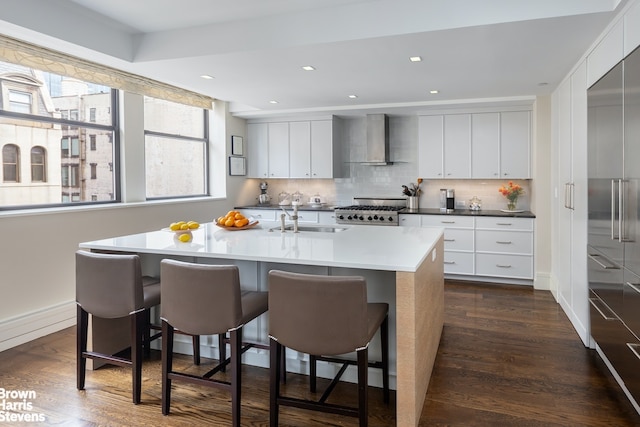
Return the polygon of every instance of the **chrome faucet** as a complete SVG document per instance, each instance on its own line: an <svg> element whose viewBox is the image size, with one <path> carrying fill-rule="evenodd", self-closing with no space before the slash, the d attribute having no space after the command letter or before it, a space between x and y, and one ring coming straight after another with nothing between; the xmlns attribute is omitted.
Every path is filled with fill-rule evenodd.
<svg viewBox="0 0 640 427"><path fill-rule="evenodd" d="M284 207L281 208L283 212L280 216L281 222L281 232L285 232L285 215L290 218L289 219L293 220L294 228L293 232L298 234L298 205L294 203L293 210L293 215L290 215L284 208Z"/></svg>

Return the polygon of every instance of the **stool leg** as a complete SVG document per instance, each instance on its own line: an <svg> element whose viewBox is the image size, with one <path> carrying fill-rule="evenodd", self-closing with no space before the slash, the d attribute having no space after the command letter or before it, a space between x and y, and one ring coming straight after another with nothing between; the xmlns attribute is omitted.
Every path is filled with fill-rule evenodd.
<svg viewBox="0 0 640 427"><path fill-rule="evenodd" d="M141 399L142 362L142 345L143 341L146 310L143 310L131 315L131 350L132 372L133 398L133 403L136 404L140 403Z"/></svg>
<svg viewBox="0 0 640 427"><path fill-rule="evenodd" d="M278 401L280 397L281 359L284 356L282 351L283 347L276 341L270 338L270 418L270 427L278 427L278 412L279 408Z"/></svg>
<svg viewBox="0 0 640 427"><path fill-rule="evenodd" d="M358 378L359 424L360 427L367 427L368 423L368 350L367 348L357 351Z"/></svg>
<svg viewBox="0 0 640 427"><path fill-rule="evenodd" d="M230 332L231 352L231 383L232 405L232 423L233 427L240 427L241 403L241 365L242 343L242 328L238 328Z"/></svg>
<svg viewBox="0 0 640 427"><path fill-rule="evenodd" d="M218 335L219 359L219 363L223 363L226 359L226 343L225 341L226 337L226 333L222 334ZM226 372L226 365L221 368L221 372Z"/></svg>
<svg viewBox="0 0 640 427"><path fill-rule="evenodd" d="M172 372L173 346L174 328L165 321L163 319L162 324L162 411L163 415L168 415L170 410L171 386L171 380L168 375Z"/></svg>
<svg viewBox="0 0 640 427"><path fill-rule="evenodd" d="M82 309L82 308L79 304L77 307L77 381L77 390L83 390L85 386L86 364L86 358L82 355L86 351L87 343L88 317L88 313Z"/></svg>
<svg viewBox="0 0 640 427"><path fill-rule="evenodd" d="M146 309L145 311L143 331L143 341L144 357L149 358L150 356L150 343L151 343L150 339L151 311L150 309Z"/></svg>
<svg viewBox="0 0 640 427"><path fill-rule="evenodd" d="M388 404L390 399L389 384L389 343L388 320L388 316L386 316L380 328L381 332L382 361L383 385L383 400L385 404Z"/></svg>
<svg viewBox="0 0 640 427"><path fill-rule="evenodd" d="M313 355L309 355L309 359L310 363L309 362L310 370L310 392L315 393L317 389L317 357Z"/></svg>
<svg viewBox="0 0 640 427"><path fill-rule="evenodd" d="M193 353L193 363L196 365L200 365L201 361L200 350L200 336L198 335L193 335L192 337Z"/></svg>

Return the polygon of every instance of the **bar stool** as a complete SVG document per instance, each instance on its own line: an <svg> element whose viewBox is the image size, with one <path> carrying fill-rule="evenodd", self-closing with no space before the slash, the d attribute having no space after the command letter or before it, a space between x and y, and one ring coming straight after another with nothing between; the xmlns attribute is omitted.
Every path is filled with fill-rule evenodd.
<svg viewBox="0 0 640 427"><path fill-rule="evenodd" d="M278 425L279 406L290 406L305 409L357 417L361 426L368 426L368 367L382 368L383 374L383 397L386 404L389 400L388 307L387 303L367 303L366 279L358 276L326 276L295 273L273 270L269 272L269 319L270 355L270 425L274 427ZM342 367L318 401L304 400L280 395L280 358L285 347L311 355L311 391L315 393L315 360L323 360L342 363ZM326 403L327 399L349 364L358 366L358 408ZM368 345L379 328L381 333L382 349L381 362L368 362ZM329 357L356 351L357 361Z"/></svg>
<svg viewBox="0 0 640 427"><path fill-rule="evenodd" d="M132 254L107 254L76 251L76 292L77 314L77 388L82 391L85 387L86 359L98 359L110 364L121 366L131 366L132 372L133 403L139 404L141 396L142 349L149 350L150 338L150 308L160 303L160 286L158 282L142 276L139 256ZM131 326L131 359L114 355L87 351L88 314L96 317L111 319L129 317Z"/></svg>
<svg viewBox="0 0 640 427"><path fill-rule="evenodd" d="M244 325L267 311L268 305L268 297L267 292L241 291L238 266L207 265L164 259L161 263L161 284L162 304L161 308L162 330L162 414L169 415L172 379L195 384L230 390L232 397L232 426L240 426L241 378L241 354L253 345L242 345L242 333ZM194 335L207 335L230 336L230 358L222 360L215 368L201 376L173 371L173 335L175 329ZM230 363L231 382L220 381L211 377L222 370Z"/></svg>

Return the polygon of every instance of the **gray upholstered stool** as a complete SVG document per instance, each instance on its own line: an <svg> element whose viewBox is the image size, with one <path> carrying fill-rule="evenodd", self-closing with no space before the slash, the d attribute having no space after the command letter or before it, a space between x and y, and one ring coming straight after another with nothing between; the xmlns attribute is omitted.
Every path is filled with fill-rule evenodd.
<svg viewBox="0 0 640 427"><path fill-rule="evenodd" d="M233 426L240 426L241 378L241 354L252 345L242 346L242 331L244 325L268 310L268 296L266 292L241 291L238 268L233 265L225 266L196 264L166 259L161 261L162 297L161 315L162 323L162 412L169 415L172 380L180 380L196 384L226 389L231 391L232 399L232 414ZM215 368L202 376L198 376L174 371L172 366L174 329L194 335L213 335L224 336L229 332L230 340L230 358L222 360ZM230 363L231 382L219 381L211 377L222 369Z"/></svg>
<svg viewBox="0 0 640 427"><path fill-rule="evenodd" d="M105 254L77 251L76 256L77 344L77 387L80 391L85 388L86 358L97 359L120 366L132 366L133 402L137 404L141 398L142 349L149 349L150 338L149 333L149 308L160 304L160 284L142 276L139 256L131 254ZM88 314L98 317L109 319L127 317L131 319L131 358L129 359L115 355L87 351Z"/></svg>
<svg viewBox="0 0 640 427"><path fill-rule="evenodd" d="M327 276L303 274L272 270L269 274L269 332L271 345L270 362L270 426L278 426L278 414L280 405L357 417L361 427L368 424L368 367L375 367L383 369L383 395L385 403L389 402L388 321L388 303L367 303L366 279L356 276ZM280 358L285 347L311 355L311 391L315 393L315 360L325 360L343 363L342 368L318 401L310 401L280 395ZM328 396L349 364L355 364L358 368L358 408L326 403ZM381 332L382 352L381 362L370 363L368 359L368 344L379 328ZM331 357L356 351L357 361L345 360Z"/></svg>

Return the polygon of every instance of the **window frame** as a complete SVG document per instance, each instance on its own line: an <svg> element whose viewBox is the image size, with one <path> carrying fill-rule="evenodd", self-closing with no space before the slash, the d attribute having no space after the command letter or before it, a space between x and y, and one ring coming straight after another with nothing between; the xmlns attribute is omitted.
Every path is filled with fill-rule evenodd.
<svg viewBox="0 0 640 427"><path fill-rule="evenodd" d="M30 154L31 178L31 183L48 183L47 176L47 150L45 147L38 145L31 147ZM35 148L43 151L41 153L42 157L42 163L34 163L33 158ZM34 167L40 167L41 171L42 180L34 180Z"/></svg>
<svg viewBox="0 0 640 427"><path fill-rule="evenodd" d="M20 169L21 155L20 148L17 144L11 143L7 143L2 146L2 164L3 168L2 181L4 183L10 184L14 183L16 184L21 182L21 173ZM4 149L8 147L14 147L15 149L16 162L14 163L5 162L5 153ZM6 180L5 167L6 165L14 165L15 180Z"/></svg>

